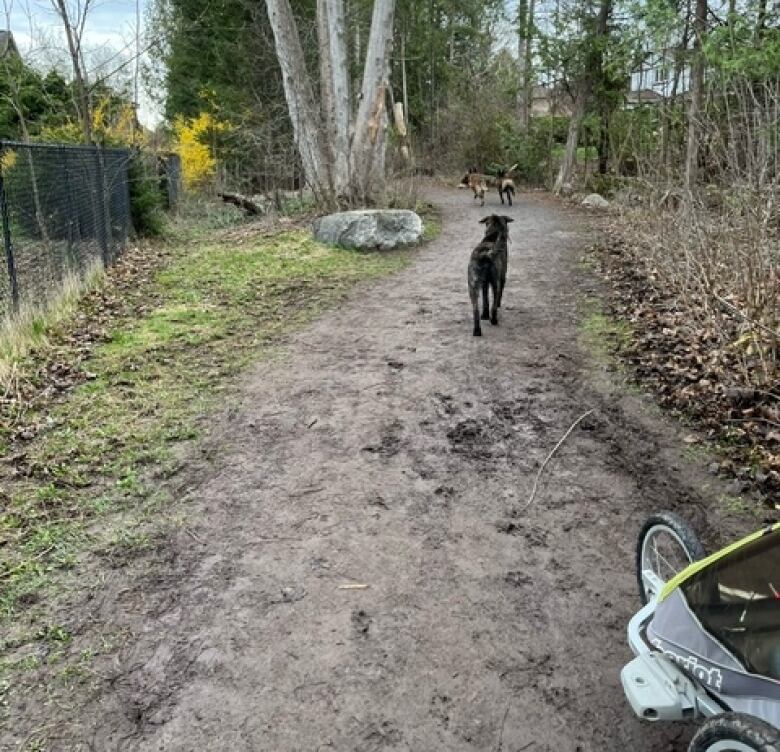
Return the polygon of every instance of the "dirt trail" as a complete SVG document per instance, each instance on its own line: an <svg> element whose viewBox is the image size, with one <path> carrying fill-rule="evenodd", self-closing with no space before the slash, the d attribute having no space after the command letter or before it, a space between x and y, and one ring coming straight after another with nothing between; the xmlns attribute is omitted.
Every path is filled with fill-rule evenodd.
<svg viewBox="0 0 780 752"><path fill-rule="evenodd" d="M443 234L402 274L370 286L294 338L286 356L251 373L239 407L205 449L211 458L194 474L187 507L190 532L160 551L143 583L108 582L92 616L122 622L134 635L93 700L59 728L62 747L104 750L231 751L373 750L546 752L683 750L685 729L642 726L630 715L617 676L626 657L625 625L637 603L633 566L635 534L646 512L686 504L688 516L701 517L696 478L674 458L672 430L637 408L638 400L590 387L578 345L577 308L580 252L589 239L572 216L544 197L522 194L512 209L509 279L499 328L487 326L481 339L472 337L465 277L468 256L482 229L477 220L495 206L495 194L481 211L463 191L436 190L432 198L443 210ZM534 505L523 511L539 463L578 416L591 407L597 411L565 443L546 474ZM339 589L350 583L367 584L365 589Z"/></svg>

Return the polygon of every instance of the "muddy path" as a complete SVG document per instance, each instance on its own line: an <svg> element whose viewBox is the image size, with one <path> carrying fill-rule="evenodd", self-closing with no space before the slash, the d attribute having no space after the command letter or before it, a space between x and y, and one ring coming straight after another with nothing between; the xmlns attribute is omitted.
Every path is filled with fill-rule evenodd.
<svg viewBox="0 0 780 752"><path fill-rule="evenodd" d="M578 342L577 309L584 274L578 260L590 238L580 219L541 195L521 195L512 209L510 269L500 327L486 326L483 338L472 338L465 277L468 254L481 235L478 221L497 201L492 195L483 211L462 191L437 189L431 197L443 210L443 233L401 274L370 286L295 337L283 357L250 373L240 401L203 449L186 493L186 530L149 556L143 577L131 581L115 572L88 606L90 623L118 625L130 636L120 654L95 665L100 681L86 704L69 707L52 731L53 749L192 751L410 750L537 752L684 750L686 729L643 726L633 718L621 694L618 673L628 654L623 631L637 601L633 565L635 533L648 511L678 507L699 523L703 518L702 479L678 457L676 431L642 408L639 399L595 384ZM531 508L524 509L539 464L579 414L595 410L554 457ZM44 728L56 710L29 706L15 709L27 719L5 737L10 750L33 721Z"/></svg>

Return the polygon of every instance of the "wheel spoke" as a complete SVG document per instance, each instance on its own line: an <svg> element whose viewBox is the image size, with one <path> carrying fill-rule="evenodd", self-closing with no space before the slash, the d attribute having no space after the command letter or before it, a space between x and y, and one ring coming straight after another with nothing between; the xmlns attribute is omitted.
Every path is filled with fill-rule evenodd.
<svg viewBox="0 0 780 752"><path fill-rule="evenodd" d="M646 603L649 594L656 595L660 588L688 566L692 560L703 557L704 552L694 533L689 530L684 522L671 513L662 513L649 520L642 532L639 543L637 560L640 594Z"/></svg>
<svg viewBox="0 0 780 752"><path fill-rule="evenodd" d="M643 558L642 569L649 569L660 579L666 582L675 576L687 566L690 562L685 550L675 538L664 531L659 530L649 537Z"/></svg>

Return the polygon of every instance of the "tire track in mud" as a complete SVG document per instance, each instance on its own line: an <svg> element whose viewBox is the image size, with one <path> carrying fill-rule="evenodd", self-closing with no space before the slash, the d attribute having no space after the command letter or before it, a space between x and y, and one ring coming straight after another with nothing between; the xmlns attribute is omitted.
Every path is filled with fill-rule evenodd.
<svg viewBox="0 0 780 752"><path fill-rule="evenodd" d="M412 268L366 288L294 338L284 359L257 367L246 382L239 408L203 447L213 465L196 464L184 509L189 529L147 559L144 576L131 581L116 572L83 618L133 634L119 656L95 667L105 679L91 698L62 719L61 738L102 750L361 750L494 750L552 752L683 750L685 729L643 726L632 717L620 690L618 672L628 655L624 628L637 603L633 565L635 536L646 513L686 503L701 517L700 481L674 457L675 431L641 410L636 399L593 386L578 345L579 254L589 239L578 218L538 194L521 196L512 210L509 276L500 326L472 339L465 273L470 247L479 240L481 211L461 192L438 189L431 196L444 212L441 238L421 250ZM524 509L538 465L579 414L589 407L597 410L568 440L546 472L534 505ZM19 735L43 715L28 708Z"/></svg>

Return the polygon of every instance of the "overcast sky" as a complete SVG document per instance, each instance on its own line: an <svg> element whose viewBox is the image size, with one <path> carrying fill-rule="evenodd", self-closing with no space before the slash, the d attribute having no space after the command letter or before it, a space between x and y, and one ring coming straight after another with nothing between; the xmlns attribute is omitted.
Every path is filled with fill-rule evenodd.
<svg viewBox="0 0 780 752"><path fill-rule="evenodd" d="M65 36L51 0L4 0L5 10L4 26L10 27L23 58L39 67L45 68L54 66L66 73L71 72ZM93 0L86 23L83 45L86 52L88 69L95 73L95 66L103 64L106 70L114 70L135 57L136 17L136 0ZM139 96L139 119L147 126L154 126L160 119L159 111L141 85ZM142 31L145 23L147 11L147 0L138 0ZM132 62L117 74L130 81L134 70ZM74 14L77 0L67 0Z"/></svg>

